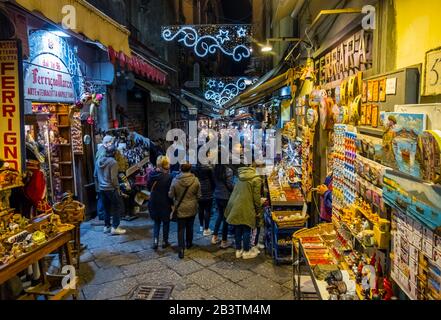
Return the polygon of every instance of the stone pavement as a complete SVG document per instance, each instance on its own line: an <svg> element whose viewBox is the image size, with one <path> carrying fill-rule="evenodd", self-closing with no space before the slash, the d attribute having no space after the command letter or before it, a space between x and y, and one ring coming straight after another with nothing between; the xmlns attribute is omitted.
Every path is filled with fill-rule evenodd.
<svg viewBox="0 0 441 320"><path fill-rule="evenodd" d="M195 229L194 249L186 250L185 260L179 260L177 253L177 237L176 224L172 222L170 238L173 247L164 250L160 247L157 253L150 248L152 240L153 222L145 217L129 222L123 221L122 226L129 231L125 236L112 236L103 234L101 226L95 226L90 222L83 223L81 242L89 247L81 255L80 277L81 299L94 300L121 300L130 299L133 292L139 285L173 285L172 299L181 300L277 300L292 300L291 266L274 266L271 259L263 253L257 258L252 260L235 259L235 249L222 250L210 244L211 238L204 237Z"/></svg>

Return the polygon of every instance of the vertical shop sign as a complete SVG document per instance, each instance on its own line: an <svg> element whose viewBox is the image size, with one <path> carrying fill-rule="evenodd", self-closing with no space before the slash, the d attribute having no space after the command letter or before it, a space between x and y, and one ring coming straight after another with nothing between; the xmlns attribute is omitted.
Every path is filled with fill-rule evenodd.
<svg viewBox="0 0 441 320"><path fill-rule="evenodd" d="M18 171L22 171L22 142L21 133L22 129L21 86L21 52L19 42L15 40L9 40L5 41L0 41L0 158L9 164L10 168Z"/></svg>

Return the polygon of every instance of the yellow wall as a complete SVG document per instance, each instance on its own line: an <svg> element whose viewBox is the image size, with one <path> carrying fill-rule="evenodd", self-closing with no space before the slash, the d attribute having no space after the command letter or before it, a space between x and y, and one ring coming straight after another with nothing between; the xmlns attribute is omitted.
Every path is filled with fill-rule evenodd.
<svg viewBox="0 0 441 320"><path fill-rule="evenodd" d="M425 62L425 53L430 50L436 48L441 47L441 0L395 0L396 17L397 55L396 66L398 69Z"/></svg>

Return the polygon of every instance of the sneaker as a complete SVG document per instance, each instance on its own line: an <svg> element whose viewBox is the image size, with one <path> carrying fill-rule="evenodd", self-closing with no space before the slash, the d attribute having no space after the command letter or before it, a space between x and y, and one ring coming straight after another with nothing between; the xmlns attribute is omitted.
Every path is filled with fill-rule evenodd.
<svg viewBox="0 0 441 320"><path fill-rule="evenodd" d="M126 234L126 230L123 229L119 227L115 229L116 228L113 228L111 230L111 234L114 235L122 235Z"/></svg>
<svg viewBox="0 0 441 320"><path fill-rule="evenodd" d="M212 235L212 231L209 229L207 229L203 231L203 236L211 236Z"/></svg>
<svg viewBox="0 0 441 320"><path fill-rule="evenodd" d="M242 257L244 253L244 251L242 250L236 250L236 258L238 259L242 258Z"/></svg>
<svg viewBox="0 0 441 320"><path fill-rule="evenodd" d="M204 230L204 229L203 225L202 227L201 225L199 230L202 234Z"/></svg>
<svg viewBox="0 0 441 320"><path fill-rule="evenodd" d="M219 240L218 236L215 235L212 237L211 244L214 245L218 244Z"/></svg>
<svg viewBox="0 0 441 320"><path fill-rule="evenodd" d="M232 245L227 241L222 241L220 247L222 249L226 249L230 247Z"/></svg>
<svg viewBox="0 0 441 320"><path fill-rule="evenodd" d="M260 250L258 247L259 246L256 246L252 247L250 251L257 252L259 255L261 251Z"/></svg>
<svg viewBox="0 0 441 320"><path fill-rule="evenodd" d="M257 246L258 249L263 250L265 249L265 244L259 243Z"/></svg>
<svg viewBox="0 0 441 320"><path fill-rule="evenodd" d="M111 227L104 227L103 232L106 234L111 232Z"/></svg>
<svg viewBox="0 0 441 320"><path fill-rule="evenodd" d="M251 249L250 251L246 252L243 253L242 258L246 260L248 259L252 259L256 258L259 254L258 251Z"/></svg>

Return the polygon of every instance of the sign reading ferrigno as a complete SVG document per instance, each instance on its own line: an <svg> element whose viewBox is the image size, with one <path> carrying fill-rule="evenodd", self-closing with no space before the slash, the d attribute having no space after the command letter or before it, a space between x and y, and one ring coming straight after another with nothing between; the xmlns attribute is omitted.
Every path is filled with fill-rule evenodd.
<svg viewBox="0 0 441 320"><path fill-rule="evenodd" d="M9 164L10 168L21 172L22 165L21 158L21 124L20 101L19 60L18 45L17 41L0 41L0 158Z"/></svg>

